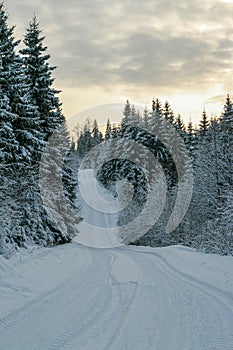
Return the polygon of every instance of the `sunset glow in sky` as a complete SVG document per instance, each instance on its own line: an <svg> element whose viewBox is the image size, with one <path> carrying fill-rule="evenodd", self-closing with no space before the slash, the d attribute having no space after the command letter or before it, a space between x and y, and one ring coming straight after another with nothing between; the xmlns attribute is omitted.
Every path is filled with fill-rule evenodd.
<svg viewBox="0 0 233 350"><path fill-rule="evenodd" d="M82 110L99 104L124 102L128 98L132 103L150 106L152 98L160 98L162 102L168 99L176 114L180 113L186 121L191 117L195 123L199 119L204 107L209 115L220 113L227 93L232 93L233 73L233 1L215 0L181 0L177 1L171 0L106 0L48 0L44 3L40 0L6 0L5 5L9 13L9 24L16 24L15 35L17 39L22 38L29 21L35 12L41 24L48 48L48 52L52 55L51 63L59 66L55 73L56 87L62 90L61 98L65 115L70 118Z"/></svg>

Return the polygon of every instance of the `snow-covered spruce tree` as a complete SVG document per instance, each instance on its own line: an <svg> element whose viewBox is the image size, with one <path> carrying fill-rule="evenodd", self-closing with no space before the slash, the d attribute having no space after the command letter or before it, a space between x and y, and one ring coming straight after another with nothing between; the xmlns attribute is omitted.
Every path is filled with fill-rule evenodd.
<svg viewBox="0 0 233 350"><path fill-rule="evenodd" d="M209 142L210 146L208 152L208 156L201 169L205 169L208 163L211 170L208 174L209 175L208 182L205 187L206 196L208 199L208 205L209 211L212 207L212 216L206 220L203 226L201 245L205 251L220 254L233 254L232 226L230 223L232 219L232 212L230 203L232 199L233 175L233 169L232 165L233 161L232 155L233 143L232 131L233 113L231 100L228 94L221 119L212 119L205 134ZM210 183L212 186L212 192L210 189ZM203 128L201 124L201 131ZM214 200L214 207L213 204L213 198Z"/></svg>
<svg viewBox="0 0 233 350"><path fill-rule="evenodd" d="M15 48L19 42L14 40L13 33L15 27L8 27L7 22L8 18L5 11L3 3L1 3L0 6L0 114L0 146L1 164L4 163L4 167L1 167L11 171L10 167L17 163L21 158L18 141L15 138L13 123L20 118L12 111L10 98L16 87L11 85L15 75L16 61Z"/></svg>
<svg viewBox="0 0 233 350"><path fill-rule="evenodd" d="M87 119L84 125L83 130L81 130L78 140L77 150L77 154L79 158L83 158L90 150L91 149L93 140L92 139L91 125L91 121L88 119Z"/></svg>
<svg viewBox="0 0 233 350"><path fill-rule="evenodd" d="M122 120L122 126L124 123L128 123L130 121L131 111L131 106L129 100L127 100L123 111L123 116L124 116Z"/></svg>
<svg viewBox="0 0 233 350"><path fill-rule="evenodd" d="M185 125L182 119L180 114L179 113L176 119L175 117L174 125L176 129L182 138L185 139L186 136Z"/></svg>
<svg viewBox="0 0 233 350"><path fill-rule="evenodd" d="M108 118L106 126L105 135L105 141L111 138L112 134L112 129L110 119Z"/></svg>
<svg viewBox="0 0 233 350"><path fill-rule="evenodd" d="M52 76L52 71L57 67L51 67L49 64L50 55L45 53L47 49L43 44L45 37L41 35L41 31L36 16L34 16L28 27L24 40L25 48L20 51L23 57L26 75L30 89L31 98L39 113L41 123L40 130L43 134L46 142L56 128L64 122L64 117L61 112L61 104L57 95L59 91L54 89L53 86L54 79Z"/></svg>
<svg viewBox="0 0 233 350"><path fill-rule="evenodd" d="M205 110L204 108L202 115L202 119L200 120L199 127L199 133L203 136L205 136L207 132L209 125L209 121Z"/></svg>
<svg viewBox="0 0 233 350"><path fill-rule="evenodd" d="M19 145L15 139L12 123L16 116L10 112L9 100L0 89L1 98L0 99L0 228L0 254L2 254L6 251L7 244L12 243L12 229L16 223L15 220L19 212L13 189L16 187L16 182L13 175L14 164L18 161L17 157Z"/></svg>
<svg viewBox="0 0 233 350"><path fill-rule="evenodd" d="M111 131L111 137L113 138L117 138L117 137L119 134L120 126L115 124L114 123Z"/></svg>
<svg viewBox="0 0 233 350"><path fill-rule="evenodd" d="M223 206L219 208L219 217L217 221L218 226L216 231L216 227L215 225L215 230L216 234L219 239L219 244L218 244L221 254L233 255L233 189L230 189L225 195L224 201L224 205Z"/></svg>
<svg viewBox="0 0 233 350"><path fill-rule="evenodd" d="M24 69L21 58L16 54L15 50L19 42L14 40L13 33L15 27L8 27L7 22L8 18L5 11L3 4L0 4L0 77L1 111L1 124L3 148L1 147L3 154L3 159L1 159L1 179L5 179L5 186L9 183L12 185L9 191L2 187L2 194L7 194L8 198L4 214L4 222L8 222L7 238L11 243L14 242L18 245L22 245L25 241L29 239L23 226L24 214L24 204L22 201L22 182L26 183L29 176L29 167L32 161L32 154L35 154L41 146L41 136L36 130L38 119L35 108L28 97L28 87L25 80ZM7 149L12 151L12 156L4 154L6 150L6 143L12 145ZM10 213L6 212L10 204Z"/></svg>
<svg viewBox="0 0 233 350"><path fill-rule="evenodd" d="M37 107L34 106L25 70L22 59L17 57L16 73L11 85L16 87L12 90L10 103L13 112L20 117L13 122L16 140L19 142L20 152L22 153L21 160L17 165L17 170L14 175L18 185L17 200L20 208L20 218L17 225L14 240L17 238L18 245L25 245L27 241L33 241L37 243L43 243L46 239L46 231L43 218L44 216L44 209L40 200L38 182L38 163L41 157L45 143L43 134L40 129L41 123Z"/></svg>
<svg viewBox="0 0 233 350"><path fill-rule="evenodd" d="M96 119L95 119L93 123L92 136L92 147L93 147L97 145L103 141L103 136L101 132L102 131L99 131L98 123Z"/></svg>
<svg viewBox="0 0 233 350"><path fill-rule="evenodd" d="M217 187L218 207L218 212L214 220L213 229L216 238L215 240L218 251L222 254L229 254L233 255L233 228L232 224L233 220L232 202L233 184L233 115L233 106L229 95L228 93L222 114L219 123L212 124L212 128L216 136L214 146L216 157L215 167Z"/></svg>
<svg viewBox="0 0 233 350"><path fill-rule="evenodd" d="M189 160L186 155L186 147L180 142L184 141L186 136L185 127L180 115L175 120L172 111L168 103L165 106L165 112L161 110L161 104L157 99L152 105L153 114L152 115L152 120L154 120L155 132L158 130L158 144L160 144L160 151L156 154L166 176L167 188L167 192L166 201L163 213L159 221L148 233L148 238L150 243L154 241L154 245L160 245L179 244L184 241L184 228L180 225L175 231L170 234L166 234L165 229L166 223L171 214L177 194L178 188L181 182L186 183L185 174L186 174L185 169L189 169ZM176 167L179 163L179 179ZM171 123L175 128L168 127Z"/></svg>
<svg viewBox="0 0 233 350"><path fill-rule="evenodd" d="M175 120L174 115L173 110L172 110L170 105L168 101L165 101L163 112L164 117L172 123L170 124L174 124L174 118Z"/></svg>
<svg viewBox="0 0 233 350"><path fill-rule="evenodd" d="M81 131L77 142L77 154L78 158L81 158L79 159L83 158L83 157L85 154L85 146L84 137L84 133L85 132Z"/></svg>
<svg viewBox="0 0 233 350"><path fill-rule="evenodd" d="M25 48L20 51L23 58L24 68L26 80L28 87L28 97L33 103L36 110L38 122L36 129L41 135L45 146L49 139L58 127L64 126L64 131L59 133L60 143L56 143L54 153L57 157L50 160L48 156L43 158L47 160L47 177L51 178L55 167L59 174L63 174L64 184L64 191L69 199L75 197L73 184L74 182L72 171L69 167L61 162L61 150L64 148L63 141L68 145L69 139L65 124L65 118L62 113L61 108L61 104L57 95L59 91L53 89L53 83L52 72L56 67L50 67L48 62L51 55L45 54L47 47L43 45L44 37L41 36L41 31L39 28L39 24L35 16L29 24L24 40ZM39 186L38 179L41 154L35 158L36 161L34 171L37 177L34 181L34 189L32 192L40 205L39 211L43 226L43 231L35 237L36 243L45 244L62 243L70 240L74 233L71 229L66 227L69 220L65 217L63 225L57 225L47 214L44 208L42 201L38 200L39 192ZM62 233L61 227L64 228ZM42 149L44 153L45 147Z"/></svg>
<svg viewBox="0 0 233 350"><path fill-rule="evenodd" d="M0 253L5 252L6 244L11 238L11 230L14 225L14 218L13 213L16 214L17 210L17 205L11 191L12 186L15 185L12 174L14 165L17 163L20 158L19 153L19 145L15 138L15 135L13 127L13 123L17 116L11 112L9 94L9 87L7 79L12 69L14 60L11 56L18 43L14 41L13 34L14 27L8 29L7 22L7 16L2 2L0 5L0 224L1 228L0 233Z"/></svg>
<svg viewBox="0 0 233 350"><path fill-rule="evenodd" d="M185 219L186 231L189 231L189 238L192 246L207 252L219 253L220 252L218 244L223 240L217 228L219 219L219 209L220 197L219 184L221 176L221 168L220 164L221 154L221 144L219 136L219 124L216 118L210 121L204 110L198 129L194 138L198 142L194 144L193 156L195 177L194 189L192 201L188 212Z"/></svg>
<svg viewBox="0 0 233 350"><path fill-rule="evenodd" d="M147 129L148 126L150 121L150 117L149 112L147 107L145 107L143 115L143 126L144 124Z"/></svg>
<svg viewBox="0 0 233 350"><path fill-rule="evenodd" d="M210 144L209 133L207 136L207 130L204 134L199 128L195 136L198 141L198 145L195 154L194 168L195 176L194 188L193 192L193 196L189 210L186 216L185 221L186 230L189 230L190 239L191 241L193 236L193 243L198 245L197 240L199 241L203 240L203 236L204 228L206 221L210 219L214 214L217 205L216 200L215 194L215 189L213 188L215 179L212 170L212 160L209 153L211 148L211 142Z"/></svg>
<svg viewBox="0 0 233 350"><path fill-rule="evenodd" d="M71 168L69 154L67 156L67 151L70 147L69 132L68 134L66 123L64 123L54 131L53 135L50 138L42 157L40 169L40 190L43 197L43 204L46 210L44 221L51 231L47 236L47 244L57 244L69 242L75 235L77 231L76 225L78 224L80 220L78 216L74 214L76 198L76 188L77 182L74 176L74 172Z"/></svg>
<svg viewBox="0 0 233 350"><path fill-rule="evenodd" d="M220 119L219 128L219 137L221 142L221 146L222 174L223 185L224 185L226 191L232 189L233 183L233 105L228 93L223 113Z"/></svg>
<svg viewBox="0 0 233 350"><path fill-rule="evenodd" d="M185 135L185 139L184 140L186 145L189 152L189 154L192 158L193 160L196 148L196 140L193 125L192 121L190 120L187 126L187 131Z"/></svg>

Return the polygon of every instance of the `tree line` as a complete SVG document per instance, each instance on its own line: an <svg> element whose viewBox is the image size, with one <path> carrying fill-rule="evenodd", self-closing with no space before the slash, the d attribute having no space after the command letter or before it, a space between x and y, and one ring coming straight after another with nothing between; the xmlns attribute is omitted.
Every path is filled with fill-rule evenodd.
<svg viewBox="0 0 233 350"><path fill-rule="evenodd" d="M76 233L80 218L73 215L73 210L78 212L76 196L77 182L74 172L74 164L79 162L91 150L109 140L117 140L116 150L107 145L104 149L105 154L98 153L96 159L101 158L103 162L96 175L99 180L116 195L116 181L126 178L133 185L134 191L132 201L119 215L119 227L123 240L125 235L124 224L133 219L140 214L148 198L151 184L157 175L153 166L146 169L138 165L143 158L144 164L150 164L151 160L146 149L159 161L165 174L167 189L165 208L158 222L143 237L131 243L155 246L164 246L172 244L183 244L208 252L223 254L233 254L233 187L232 137L233 119L233 107L231 99L228 94L221 116L209 118L204 110L198 127L194 128L192 122L185 125L180 115L175 116L168 102L163 106L158 99L152 101L152 106L141 113L128 101L126 102L121 123L112 125L110 119L107 120L105 132L101 131L95 119L93 125L88 121L79 133L77 141L71 143L59 97L59 92L53 86L54 80L52 74L55 68L49 65L49 56L36 16L30 21L23 40L23 48L19 50L20 41L14 39L14 27L8 27L8 16L3 4L0 4L0 255L12 249L34 243L42 245L51 245L69 242ZM194 171L194 185L189 187L192 194L192 200L185 217L179 226L173 232L167 233L165 228L175 202L179 186L177 163L182 163L183 171L191 160ZM163 126L165 121L171 124L184 142L185 149L173 160L176 143L171 134ZM170 148L157 136L151 132L156 124L159 135L165 140L169 140ZM144 146L143 151L135 153L134 142ZM150 204L152 213L158 203L154 202ZM70 150L64 161L67 145ZM48 188L46 199L41 198ZM133 159L127 159L128 154L133 154ZM187 148L189 159L184 155ZM104 162L105 157L112 160ZM114 154L120 155L114 158Z"/></svg>
<svg viewBox="0 0 233 350"><path fill-rule="evenodd" d="M43 170L44 186L52 182L56 173L61 172L63 188L68 203L71 207L75 207L75 193L76 181L68 159L62 164L61 154L64 148L70 141L64 117L58 95L59 91L54 90L52 73L55 68L49 65L50 56L47 51L37 18L34 16L30 22L23 40L23 48L19 51L18 46L21 40L14 40L14 27L8 26L8 16L2 2L0 8L0 165L0 253L5 253L10 249L34 243L42 245L50 245L69 242L75 233L75 223L68 210L58 209L61 201L61 195L56 188L56 180L53 186L54 190L47 202L43 203L40 192L41 186L39 179L42 156L44 164ZM58 139L50 150L46 157L45 153L49 138L59 128ZM51 160L51 155L56 156Z"/></svg>
<svg viewBox="0 0 233 350"><path fill-rule="evenodd" d="M168 101L163 107L158 99L152 101L151 109L146 108L142 114L127 100L123 112L121 124L112 126L108 118L106 125L106 130L104 135L100 132L96 120L92 128L90 122L86 123L78 138L76 146L74 146L76 157L81 158L89 152L94 146L110 139L118 139L118 153L113 149L107 147L103 148L105 153L97 156L108 159L117 153L119 157L103 163L96 175L103 185L116 193L115 185L117 181L125 178L133 184L134 194L131 202L124 211L120 212L118 223L120 227L121 238L125 237L124 224L134 219L142 210L148 196L150 176L156 177L156 173L151 173L139 166L137 160L143 159L145 163L149 162L148 152L143 150L134 154L134 161L127 159L128 154L135 152L132 141L139 143L147 148L161 164L166 178L167 188L167 194L165 208L158 222L142 237L131 244L158 246L165 246L173 244L183 244L207 252L233 255L233 135L233 104L228 93L222 114L218 117L209 117L204 109L198 126L194 127L191 121L186 126L179 114L176 118ZM177 155L177 159L172 159L171 150L159 138L149 132L157 124L158 130L165 121L170 123L182 139L189 156L183 163L184 169L190 161L194 172L194 183L189 189L192 193L192 199L188 210L180 225L172 233L167 233L165 228L175 202L178 190L179 182L176 164L185 158L185 152ZM172 135L165 127L158 132L164 140L170 140L170 144L175 143L170 147L176 148L175 141L171 140ZM152 212L158 203L152 203L151 208Z"/></svg>

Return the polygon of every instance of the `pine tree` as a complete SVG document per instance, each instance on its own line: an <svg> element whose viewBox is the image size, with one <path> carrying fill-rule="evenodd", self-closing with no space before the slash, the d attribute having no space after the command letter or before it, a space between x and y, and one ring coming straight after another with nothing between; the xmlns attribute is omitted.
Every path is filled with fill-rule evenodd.
<svg viewBox="0 0 233 350"><path fill-rule="evenodd" d="M123 115L127 122L127 118L129 118L131 114L131 106L129 102L129 100L127 100L124 108Z"/></svg>
<svg viewBox="0 0 233 350"><path fill-rule="evenodd" d="M102 133L99 131L98 124L97 120L95 119L93 123L92 136L91 148L92 147L93 147L100 143L102 140Z"/></svg>
<svg viewBox="0 0 233 350"><path fill-rule="evenodd" d="M192 142L194 135L194 130L192 121L190 120L187 126L187 135L186 140L189 142L187 142L190 146L192 143Z"/></svg>
<svg viewBox="0 0 233 350"><path fill-rule="evenodd" d="M182 119L180 114L179 113L176 119L175 118L175 123L174 125L177 131L179 132L180 136L184 138L185 139L186 134L185 129L185 125Z"/></svg>
<svg viewBox="0 0 233 350"><path fill-rule="evenodd" d="M161 103L158 98L155 101L153 98L152 103L152 117L155 118L161 118L163 114L162 104Z"/></svg>
<svg viewBox="0 0 233 350"><path fill-rule="evenodd" d="M147 107L145 107L143 117L143 125L145 125L146 129L149 125L150 117L149 115L149 112Z"/></svg>
<svg viewBox="0 0 233 350"><path fill-rule="evenodd" d="M26 129L28 121L33 120L32 128L34 133L34 137L39 136L41 143L33 146L33 160L32 164L36 164L28 171L27 180L22 188L22 197L25 202L21 225L24 229L27 235L32 235L33 240L37 243L46 245L47 244L62 243L70 240L73 233L71 227L74 223L70 215L66 214L65 208L62 209L63 215L57 205L53 210L53 216L57 215L58 223L54 222L48 215L48 210L46 211L39 192L39 161L47 143L50 151L47 157L43 154L43 158L46 162L45 168L47 172L44 176L50 179L56 178L55 170L63 179L63 187L59 189L65 193L71 206L73 205L72 198L75 198L75 180L71 169L61 156L64 152L65 144L68 146L70 141L65 122L65 118L61 109L61 104L57 95L58 91L53 88L53 83L52 72L56 67L50 67L48 61L50 56L43 53L48 49L43 45L44 37L40 36L41 32L35 15L28 28L24 40L25 48L20 51L23 57L24 70L24 74L26 81L26 101L32 102L34 109L28 110L28 114L22 124ZM51 150L50 138L58 127L60 131L57 135L59 142L52 146ZM60 195L53 186L51 195L55 203L60 203ZM22 108L19 114L23 115ZM48 158L52 154L51 160Z"/></svg>
<svg viewBox="0 0 233 350"><path fill-rule="evenodd" d="M19 119L18 115L12 112L11 103L12 91L14 92L17 87L12 82L16 73L15 69L16 61L15 49L19 43L19 41L15 41L13 35L14 27L8 28L7 22L8 18L5 11L3 3L1 3L0 6L0 111L1 115L0 124L0 145L1 157L0 155L1 163L4 161L7 167L9 163L19 161L21 157L19 153L19 145L15 138L15 133L13 125Z"/></svg>
<svg viewBox="0 0 233 350"><path fill-rule="evenodd" d="M224 106L224 110L222 115L220 119L219 132L219 137L221 141L222 145L222 153L223 169L225 170L225 174L224 176L225 180L229 186L233 186L233 153L232 148L233 150L233 107L229 94L227 96L226 102Z"/></svg>
<svg viewBox="0 0 233 350"><path fill-rule="evenodd" d="M190 120L187 126L187 132L185 134L185 138L184 140L186 145L189 152L189 155L193 158L194 158L196 147L196 141L195 134L192 121Z"/></svg>
<svg viewBox="0 0 233 350"><path fill-rule="evenodd" d="M76 230L76 224L81 220L74 213L76 194L75 195L77 183L69 163L70 162L68 150L70 149L70 141L66 123L65 123L56 129L48 143L41 162L40 173L40 180L41 192L43 196L43 201L46 211L46 213L43 218L45 223L50 231L46 236L45 244L54 244L67 243L74 237Z"/></svg>
<svg viewBox="0 0 233 350"><path fill-rule="evenodd" d="M226 100L222 116L221 116L218 128L218 140L220 152L219 153L219 161L221 174L219 184L219 191L221 192L222 206L224 207L227 202L229 198L229 193L232 193L233 183L233 106L229 95L228 93Z"/></svg>
<svg viewBox="0 0 233 350"><path fill-rule="evenodd" d="M174 122L174 115L170 105L168 101L165 101L163 112L164 117L171 122L172 125Z"/></svg>
<svg viewBox="0 0 233 350"><path fill-rule="evenodd" d="M52 87L54 79L52 77L52 72L57 67L51 67L48 62L50 55L45 53L47 51L47 47L43 45L45 37L41 36L41 31L36 16L34 16L27 29L27 32L24 39L25 48L20 51L23 57L26 75L29 86L30 93L30 97L38 111L41 124L39 130L44 136L44 140L47 141L57 127L64 122L64 117L61 112L61 104L57 96L59 92Z"/></svg>
<svg viewBox="0 0 233 350"><path fill-rule="evenodd" d="M152 113L155 111L156 105L155 99L153 99L152 102Z"/></svg>
<svg viewBox="0 0 233 350"><path fill-rule="evenodd" d="M131 110L131 112L129 121L131 124L131 122L139 124L141 119L140 112L138 109L137 111L134 105L132 105Z"/></svg>
<svg viewBox="0 0 233 350"><path fill-rule="evenodd" d="M16 117L15 115L9 112L10 108L8 102L9 104L9 99L5 96L0 99L0 225L1 229L0 236L0 254L2 254L6 251L7 247L7 243L12 243L13 240L12 235L12 229L15 224L14 218L18 212L17 204L14 193L14 189L16 188L16 183L14 179L13 173L14 165L16 164L18 151L19 146L15 138L12 123ZM2 94L2 90L0 93Z"/></svg>
<svg viewBox="0 0 233 350"><path fill-rule="evenodd" d="M220 122L230 122L231 127L233 126L231 125L232 121L233 107L232 102L229 94L228 92L226 99L222 116L220 120L222 121Z"/></svg>
<svg viewBox="0 0 233 350"><path fill-rule="evenodd" d="M107 140L111 138L112 130L111 126L110 119L108 118L106 126L105 135L105 140Z"/></svg>
<svg viewBox="0 0 233 350"><path fill-rule="evenodd" d="M114 123L111 131L111 137L114 138L118 137L119 133L119 128L120 130L119 126L118 126L115 124Z"/></svg>
<svg viewBox="0 0 233 350"><path fill-rule="evenodd" d="M26 233L22 225L24 208L22 197L22 182L27 183L26 179L29 175L28 168L31 164L32 158L32 153L41 142L34 131L36 120L36 112L34 107L28 97L28 87L24 78L24 69L21 58L14 52L20 41L15 41L13 35L14 27L7 27L7 18L3 4L0 4L0 99L1 108L0 133L1 139L0 144L1 162L1 177L5 186L1 186L4 201L7 203L6 212L10 209L8 215L12 220L6 220L8 228L7 239L20 245L27 240ZM9 190L9 183L11 187Z"/></svg>
<svg viewBox="0 0 233 350"><path fill-rule="evenodd" d="M204 136L205 136L207 132L209 126L209 122L205 109L204 109L202 114L202 118L199 124L199 131L203 137Z"/></svg>

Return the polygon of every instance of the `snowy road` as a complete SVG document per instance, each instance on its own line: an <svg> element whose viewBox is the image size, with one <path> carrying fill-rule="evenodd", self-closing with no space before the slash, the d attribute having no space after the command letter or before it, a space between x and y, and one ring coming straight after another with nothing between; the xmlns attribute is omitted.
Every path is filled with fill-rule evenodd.
<svg viewBox="0 0 233 350"><path fill-rule="evenodd" d="M81 195L80 197L81 207L81 215L84 220L78 226L79 233L78 238L78 242L87 246L102 248L110 248L120 246L121 242L118 238L118 230L117 223L120 204L117 199L110 195L96 180L91 169L79 172L79 183Z"/></svg>
<svg viewBox="0 0 233 350"><path fill-rule="evenodd" d="M233 258L205 255L180 246L160 249L142 247L124 246L102 249L90 247L75 242L70 244L54 248L33 249L30 253L24 252L7 261L0 257L0 350L57 350L62 349L85 350L198 350L233 350ZM89 239L87 233L80 236Z"/></svg>
<svg viewBox="0 0 233 350"><path fill-rule="evenodd" d="M90 248L73 243L69 245L52 249L37 250L17 261L17 256L10 262L1 262L4 271L0 290L1 300L0 339L1 349L24 350L95 349L136 349L140 350L149 349L167 350L174 349L210 349L229 350L233 348L233 289L232 258L224 258L199 254L191 250L180 247L158 249L135 247L123 247L112 249L102 249Z"/></svg>

